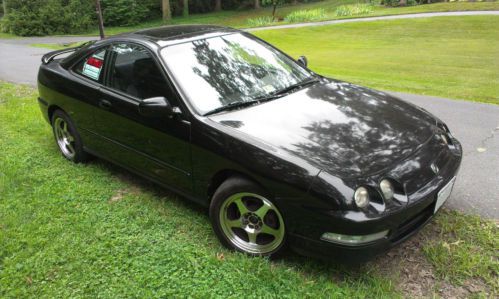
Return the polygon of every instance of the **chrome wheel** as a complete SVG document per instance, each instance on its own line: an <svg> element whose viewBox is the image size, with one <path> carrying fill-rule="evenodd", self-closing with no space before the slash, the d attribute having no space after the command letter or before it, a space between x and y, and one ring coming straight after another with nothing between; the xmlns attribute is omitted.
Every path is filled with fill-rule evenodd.
<svg viewBox="0 0 499 299"><path fill-rule="evenodd" d="M74 145L75 140L74 136L70 133L67 122L63 118L57 117L54 122L54 132L58 146L65 157L71 160L75 159L74 158L76 153L75 148L75 143Z"/></svg>
<svg viewBox="0 0 499 299"><path fill-rule="evenodd" d="M242 251L253 254L262 255L270 253L278 248L283 242L285 234L285 229L283 219L280 213L274 204L266 198L254 193L236 193L225 200L220 210L219 217L220 225L224 234L233 245Z"/></svg>

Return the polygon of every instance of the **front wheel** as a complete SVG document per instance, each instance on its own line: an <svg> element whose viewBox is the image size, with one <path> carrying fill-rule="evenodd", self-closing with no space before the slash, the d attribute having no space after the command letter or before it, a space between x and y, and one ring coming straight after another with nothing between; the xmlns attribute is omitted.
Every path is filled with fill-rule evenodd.
<svg viewBox="0 0 499 299"><path fill-rule="evenodd" d="M221 243L227 247L250 255L259 256L275 256L283 250L286 240L284 220L278 208L266 194L264 191L255 184L243 178L236 177L230 178L221 185L214 194L210 207L210 218L215 232Z"/></svg>

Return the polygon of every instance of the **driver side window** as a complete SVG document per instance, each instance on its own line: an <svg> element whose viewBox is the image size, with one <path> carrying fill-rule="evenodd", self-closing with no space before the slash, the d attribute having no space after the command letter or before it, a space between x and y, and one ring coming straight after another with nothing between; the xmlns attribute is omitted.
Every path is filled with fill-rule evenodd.
<svg viewBox="0 0 499 299"><path fill-rule="evenodd" d="M142 46L134 44L121 43L113 45L110 49L109 57L110 65L108 79L106 85L111 88L122 92L138 99L143 99L161 96L170 98L172 93L169 89L169 86L149 51Z"/></svg>

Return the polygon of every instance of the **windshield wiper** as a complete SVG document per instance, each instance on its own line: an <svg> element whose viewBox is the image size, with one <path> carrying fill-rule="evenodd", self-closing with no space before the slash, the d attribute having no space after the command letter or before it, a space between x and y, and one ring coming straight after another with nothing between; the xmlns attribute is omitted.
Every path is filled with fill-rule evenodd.
<svg viewBox="0 0 499 299"><path fill-rule="evenodd" d="M251 106L259 103L261 101L257 100L251 100L253 101L233 102L228 104L214 109L204 114L204 116L206 116L214 114L219 112L231 110L239 108Z"/></svg>
<svg viewBox="0 0 499 299"><path fill-rule="evenodd" d="M306 86L320 81L317 77L313 76L305 80L295 84L293 84L283 89L276 92L272 93L273 96L286 94L296 89L300 89Z"/></svg>
<svg viewBox="0 0 499 299"><path fill-rule="evenodd" d="M279 98L292 91L298 88L302 88L306 86L320 81L318 78L314 76L301 82L291 85L283 89L264 96L258 97L253 100L249 101L239 102L233 102L223 106L214 109L204 114L204 116L215 114L219 112L232 110L236 109L250 106L273 100Z"/></svg>

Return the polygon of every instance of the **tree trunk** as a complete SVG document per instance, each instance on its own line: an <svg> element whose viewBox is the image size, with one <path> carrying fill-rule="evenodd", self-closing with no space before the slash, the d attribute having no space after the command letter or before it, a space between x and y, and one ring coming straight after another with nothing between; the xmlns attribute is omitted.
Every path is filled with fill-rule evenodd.
<svg viewBox="0 0 499 299"><path fill-rule="evenodd" d="M171 20L171 15L170 0L162 0L162 13L163 21L167 21Z"/></svg>
<svg viewBox="0 0 499 299"><path fill-rule="evenodd" d="M298 4L298 0L293 0L292 3L293 5L297 5Z"/></svg>
<svg viewBox="0 0 499 299"><path fill-rule="evenodd" d="M217 11L221 11L222 9L222 0L216 0L215 2L215 6L214 10Z"/></svg>
<svg viewBox="0 0 499 299"><path fill-rule="evenodd" d="M399 6L406 6L407 2L407 0L400 0L399 2Z"/></svg>
<svg viewBox="0 0 499 299"><path fill-rule="evenodd" d="M96 0L96 11L98 19L99 30L100 34L100 38L103 39L105 38L103 21L101 5L100 4L100 0Z"/></svg>
<svg viewBox="0 0 499 299"><path fill-rule="evenodd" d="M3 0L3 8L4 16L6 16L8 12L7 1L8 0Z"/></svg>
<svg viewBox="0 0 499 299"><path fill-rule="evenodd" d="M272 19L275 20L275 16L277 5L276 1L275 3L274 1L272 15Z"/></svg>
<svg viewBox="0 0 499 299"><path fill-rule="evenodd" d="M260 0L255 0L254 5L254 7L255 9L259 9L260 7Z"/></svg>
<svg viewBox="0 0 499 299"><path fill-rule="evenodd" d="M186 0L183 0L183 16L185 17L189 16L189 6L188 2L190 1Z"/></svg>

